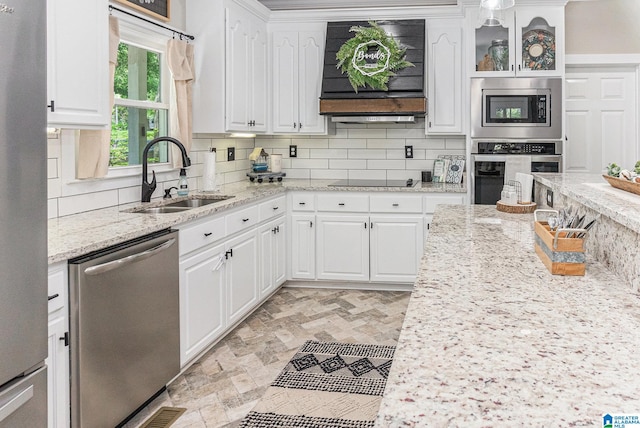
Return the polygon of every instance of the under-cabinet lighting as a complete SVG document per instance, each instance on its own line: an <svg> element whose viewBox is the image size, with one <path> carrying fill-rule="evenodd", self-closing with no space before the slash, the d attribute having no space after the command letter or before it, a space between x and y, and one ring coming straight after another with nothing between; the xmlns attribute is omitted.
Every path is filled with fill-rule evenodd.
<svg viewBox="0 0 640 428"><path fill-rule="evenodd" d="M256 136L256 134L252 133L243 133L239 132L237 133L231 133L230 136L232 138L255 138Z"/></svg>

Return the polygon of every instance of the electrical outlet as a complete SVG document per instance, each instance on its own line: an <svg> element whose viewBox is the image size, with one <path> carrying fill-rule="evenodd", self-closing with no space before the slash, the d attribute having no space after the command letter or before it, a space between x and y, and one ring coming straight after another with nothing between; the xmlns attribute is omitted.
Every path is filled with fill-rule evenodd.
<svg viewBox="0 0 640 428"><path fill-rule="evenodd" d="M405 148L405 158L413 158L413 146L411 145L406 145Z"/></svg>
<svg viewBox="0 0 640 428"><path fill-rule="evenodd" d="M235 159L235 147L228 147L227 152L227 160L230 161L234 161Z"/></svg>
<svg viewBox="0 0 640 428"><path fill-rule="evenodd" d="M289 157L293 158L296 157L297 157L297 145L290 145L289 148Z"/></svg>
<svg viewBox="0 0 640 428"><path fill-rule="evenodd" d="M546 202L549 207L553 207L553 192L551 189L547 189L546 196Z"/></svg>

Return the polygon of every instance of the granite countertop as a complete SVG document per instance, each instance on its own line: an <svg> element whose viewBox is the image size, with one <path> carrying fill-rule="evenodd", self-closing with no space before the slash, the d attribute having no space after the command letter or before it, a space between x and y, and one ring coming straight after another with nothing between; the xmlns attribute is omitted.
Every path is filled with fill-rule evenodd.
<svg viewBox="0 0 640 428"><path fill-rule="evenodd" d="M602 265L587 258L586 276L567 277L550 275L533 250L533 215L518 215L499 212L492 206L439 206L434 215L431 230L407 312L376 424L381 427L565 426L600 426L603 413L636 413L640 411L640 360L636 356L640 345L640 297Z"/></svg>
<svg viewBox="0 0 640 428"><path fill-rule="evenodd" d="M287 179L280 183L252 183L245 181L222 186L217 194L233 196L233 198L214 204L176 213L154 215L126 212L142 205L150 207L162 205L163 200L155 200L147 204L136 203L125 206L113 207L48 220L48 263L51 264L69 259L163 229L247 204L254 201L283 193L288 190L305 191L348 191L430 193L467 193L466 184L428 183L418 182L416 186L409 188L383 187L335 187L329 186L337 180L308 180Z"/></svg>
<svg viewBox="0 0 640 428"><path fill-rule="evenodd" d="M557 192L571 198L640 234L640 196L629 192L614 188L599 174L573 173L533 173L535 180Z"/></svg>

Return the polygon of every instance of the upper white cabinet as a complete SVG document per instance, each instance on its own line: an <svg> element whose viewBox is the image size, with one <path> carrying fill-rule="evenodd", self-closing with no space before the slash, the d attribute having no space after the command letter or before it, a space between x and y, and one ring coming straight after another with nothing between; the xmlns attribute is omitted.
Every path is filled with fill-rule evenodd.
<svg viewBox="0 0 640 428"><path fill-rule="evenodd" d="M108 0L47 0L47 100L42 100L49 106L48 121L49 125L82 128L104 127L110 123L109 89L108 28Z"/></svg>
<svg viewBox="0 0 640 428"><path fill-rule="evenodd" d="M467 27L469 30L469 57L471 61L471 71L474 76L562 76L564 72L564 4L557 5L518 6L506 10L503 26L483 26L479 18L478 6L466 8Z"/></svg>
<svg viewBox="0 0 640 428"><path fill-rule="evenodd" d="M429 104L426 130L426 134L463 134L463 83L462 22L456 19L427 20L427 99Z"/></svg>
<svg viewBox="0 0 640 428"><path fill-rule="evenodd" d="M226 131L237 131L266 132L267 128L267 117L269 73L267 67L268 44L267 25L265 21L240 5L230 2L226 8L226 92L225 96L226 114Z"/></svg>
<svg viewBox="0 0 640 428"><path fill-rule="evenodd" d="M326 117L319 115L319 99L321 88L326 26L322 24L310 24L305 26L305 31L290 30L274 29L273 34L273 77L272 81L273 85L273 132L286 134L299 133L326 133Z"/></svg>

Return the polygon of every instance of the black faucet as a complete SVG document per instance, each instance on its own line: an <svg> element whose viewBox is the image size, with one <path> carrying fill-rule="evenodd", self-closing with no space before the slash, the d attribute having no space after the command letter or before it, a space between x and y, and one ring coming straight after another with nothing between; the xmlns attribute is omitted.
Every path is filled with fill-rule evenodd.
<svg viewBox="0 0 640 428"><path fill-rule="evenodd" d="M178 146L182 154L183 167L185 168L191 165L186 149L182 143L174 138L165 136L156 138L149 142L145 147L143 151L142 158L142 193L141 202L150 202L151 195L152 195L156 188L156 182L155 171L152 170L152 180L150 184L147 180L147 175L148 163L147 158L149 149L158 142L163 141L168 141Z"/></svg>

